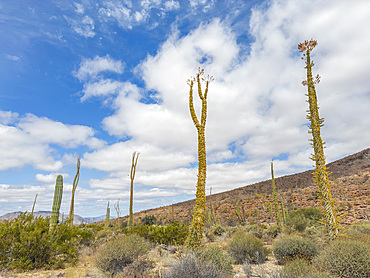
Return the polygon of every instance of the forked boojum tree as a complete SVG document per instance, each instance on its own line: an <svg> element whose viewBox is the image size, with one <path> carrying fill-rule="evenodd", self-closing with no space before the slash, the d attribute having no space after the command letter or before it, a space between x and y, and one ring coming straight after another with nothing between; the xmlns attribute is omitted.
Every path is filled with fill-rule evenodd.
<svg viewBox="0 0 370 278"><path fill-rule="evenodd" d="M311 143L314 149L314 153L311 158L315 162L316 166L314 174L314 181L319 187L319 198L320 198L324 213L324 221L329 238L329 240L335 239L338 235L339 224L336 211L335 212L334 200L331 193L331 187L328 178L329 174L326 167L325 158L323 149L324 147L324 143L321 138L321 129L324 119L319 117L315 84L320 83L320 78L318 74L314 80L312 76L312 68L314 64L311 60L310 54L317 44L317 41L313 40L307 41L307 39L304 43L300 43L298 46L299 51L303 53L302 59L306 59L307 80L303 81L302 84L308 87L308 98L309 108L307 117L310 121L310 129L309 131L312 135Z"/></svg>
<svg viewBox="0 0 370 278"><path fill-rule="evenodd" d="M198 176L196 190L196 204L194 208L192 224L187 242L188 247L198 247L201 243L202 237L206 214L206 196L205 192L206 176L207 165L206 158L206 149L205 132L207 113L207 105L208 87L210 82L213 81L213 77L209 76L205 77L204 70L199 68L198 72L195 78L188 79L188 85L190 86L189 99L189 106L191 117L198 133ZM194 108L193 89L195 81L198 86L198 95L201 101L201 117L199 121ZM205 89L203 94L201 86L202 81L205 83Z"/></svg>

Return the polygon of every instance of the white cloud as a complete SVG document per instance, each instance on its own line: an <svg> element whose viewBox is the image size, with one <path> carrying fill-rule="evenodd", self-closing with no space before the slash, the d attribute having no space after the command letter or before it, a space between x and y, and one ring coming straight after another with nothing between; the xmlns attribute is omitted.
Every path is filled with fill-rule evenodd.
<svg viewBox="0 0 370 278"><path fill-rule="evenodd" d="M19 56L6 54L5 56L8 60L15 61L17 62L21 60L21 58Z"/></svg>
<svg viewBox="0 0 370 278"><path fill-rule="evenodd" d="M123 72L124 66L123 62L114 60L108 55L102 57L97 56L93 59L85 59L81 62L78 70L73 72L74 76L78 78L81 81L85 81L89 79L93 79L97 78L100 73L105 72L112 72L120 74L124 73Z"/></svg>
<svg viewBox="0 0 370 278"><path fill-rule="evenodd" d="M95 36L96 34L93 30L95 29L95 25L94 20L90 17L86 15L80 20L76 20L69 18L66 17L67 20L71 26L74 31L78 34L86 38L91 38Z"/></svg>
<svg viewBox="0 0 370 278"><path fill-rule="evenodd" d="M53 144L67 148L74 148L86 145L92 148L104 147L105 142L94 137L94 130L88 127L76 125L66 125L59 122L53 121L47 118L40 118L28 113L25 117L18 118L16 114L12 114L12 123L15 125L7 125L6 122L0 125L0 132L2 140L0 142L0 151L2 154L2 158L0 162L0 170L5 170L13 168L19 168L29 164L36 169L47 171L59 171L63 166L63 162L53 157L54 149L50 146Z"/></svg>
<svg viewBox="0 0 370 278"><path fill-rule="evenodd" d="M76 9L76 13L80 14L84 14L85 10L84 12L84 8L83 5L78 3L74 3Z"/></svg>
<svg viewBox="0 0 370 278"><path fill-rule="evenodd" d="M176 10L180 8L180 3L178 1L170 0L171 1L166 1L164 4L165 11L167 11Z"/></svg>

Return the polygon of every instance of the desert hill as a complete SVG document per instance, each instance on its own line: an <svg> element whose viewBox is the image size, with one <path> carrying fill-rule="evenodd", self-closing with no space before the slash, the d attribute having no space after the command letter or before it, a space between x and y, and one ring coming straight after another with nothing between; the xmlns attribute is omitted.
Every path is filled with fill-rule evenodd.
<svg viewBox="0 0 370 278"><path fill-rule="evenodd" d="M336 204L339 215L343 215L344 222L349 224L355 221L366 221L370 215L370 148L367 149L328 164L327 163L328 170L332 172L329 178L332 185L332 193L336 200ZM247 223L262 223L269 224L273 223L273 218L271 213L272 197L271 198L272 189L271 180L268 180L220 193L207 197L207 212L210 212L210 198L213 205L214 219L222 224L231 225L235 225L242 222ZM296 208L320 206L317 197L318 186L313 181L313 169L305 172L275 178L275 182L277 190L278 198L282 197L285 208L288 212ZM151 215L155 216L158 222L164 224L176 220L187 223L191 223L192 211L195 204L195 199L171 205L142 211L134 214L135 221L138 222L147 215ZM122 221L127 221L128 215L119 219Z"/></svg>

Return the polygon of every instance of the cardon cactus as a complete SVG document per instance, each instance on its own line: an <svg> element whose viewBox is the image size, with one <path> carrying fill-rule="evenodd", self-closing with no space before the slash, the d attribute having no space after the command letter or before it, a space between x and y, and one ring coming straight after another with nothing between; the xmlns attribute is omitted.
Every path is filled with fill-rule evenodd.
<svg viewBox="0 0 370 278"><path fill-rule="evenodd" d="M54 198L52 209L52 213L50 223L50 231L53 231L56 227L58 223L59 217L59 212L61 204L63 191L63 176L58 174L55 187Z"/></svg>
<svg viewBox="0 0 370 278"><path fill-rule="evenodd" d="M107 228L108 228L110 223L110 215L109 200L108 202L106 213L105 226Z"/></svg>

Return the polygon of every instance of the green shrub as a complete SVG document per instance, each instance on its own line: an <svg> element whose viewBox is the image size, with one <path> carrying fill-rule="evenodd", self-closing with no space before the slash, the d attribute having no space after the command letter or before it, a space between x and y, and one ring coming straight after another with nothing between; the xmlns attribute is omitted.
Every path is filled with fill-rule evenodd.
<svg viewBox="0 0 370 278"><path fill-rule="evenodd" d="M113 275L122 271L124 267L130 264L137 258L142 255L146 254L148 251L148 247L144 239L137 235L133 234L128 236L121 236L114 239L108 242L102 246L97 255L95 259L95 263L98 268L112 275Z"/></svg>
<svg viewBox="0 0 370 278"><path fill-rule="evenodd" d="M212 230L207 230L205 234L207 239L211 242L214 242L216 240L216 236L213 232Z"/></svg>
<svg viewBox="0 0 370 278"><path fill-rule="evenodd" d="M302 208L297 210L293 211L288 214L286 222L287 226L291 227L300 232L303 232L306 228L308 226L312 225L316 225L322 218L322 212L317 208Z"/></svg>
<svg viewBox="0 0 370 278"><path fill-rule="evenodd" d="M225 230L222 226L218 225L212 227L213 233L213 234L217 236L221 236L225 231Z"/></svg>
<svg viewBox="0 0 370 278"><path fill-rule="evenodd" d="M263 230L262 233L263 236L261 237L265 240L270 239L273 239L277 237L277 235L281 233L281 229L282 230L280 225L274 224L275 225L270 225L268 228Z"/></svg>
<svg viewBox="0 0 370 278"><path fill-rule="evenodd" d="M318 249L315 243L307 239L295 236L289 236L276 241L273 245L273 251L274 255L278 262L283 264L294 259L299 258L310 260L318 254Z"/></svg>
<svg viewBox="0 0 370 278"><path fill-rule="evenodd" d="M166 226L148 225L135 226L130 230L127 228L124 229L125 234L136 234L144 238L149 240L154 243L158 243L162 244L171 245L177 244L178 245L183 245L188 236L189 230L188 226L183 223L176 221Z"/></svg>
<svg viewBox="0 0 370 278"><path fill-rule="evenodd" d="M210 246L206 248L202 247L196 250L195 254L196 254L197 258L207 263L211 263L221 272L228 276L232 276L232 273L233 269L232 265L234 261L229 255L224 253L221 247L217 246Z"/></svg>
<svg viewBox="0 0 370 278"><path fill-rule="evenodd" d="M329 244L322 250L317 258L315 258L314 263L316 267L324 271L327 271L334 275L341 277L370 277L370 244L358 241L352 240L335 240Z"/></svg>
<svg viewBox="0 0 370 278"><path fill-rule="evenodd" d="M252 263L261 263L265 261L265 255L262 241L253 235L251 234L239 231L234 234L230 240L227 245L227 250L230 255L235 259L236 263L241 264L248 260Z"/></svg>
<svg viewBox="0 0 370 278"><path fill-rule="evenodd" d="M252 234L256 237L260 239L262 239L264 233L267 228L265 225L261 224L252 224L246 227L246 231Z"/></svg>
<svg viewBox="0 0 370 278"><path fill-rule="evenodd" d="M283 278L299 278L304 277L304 278L308 277L314 272L314 268L307 261L303 259L298 259L293 261L286 263L280 272L280 277Z"/></svg>
<svg viewBox="0 0 370 278"><path fill-rule="evenodd" d="M81 244L89 244L92 240L94 234L86 228L80 228L77 226L70 227L70 226L62 223L58 225L53 233L49 233L49 218L44 219L40 217L35 219L32 214L22 213L16 218L10 221L4 223L0 223L0 264L1 268L6 268L22 270L28 270L40 268L55 268L62 267L66 263L76 263L78 248Z"/></svg>
<svg viewBox="0 0 370 278"><path fill-rule="evenodd" d="M189 253L182 257L177 261L168 269L163 273L163 278L195 278L193 277L202 278L227 278L228 276L219 270L211 263L206 263L202 260L198 259L194 253Z"/></svg>
<svg viewBox="0 0 370 278"><path fill-rule="evenodd" d="M141 224L144 225L154 225L156 224L156 220L157 220L155 216L153 215L147 215L141 220Z"/></svg>
<svg viewBox="0 0 370 278"><path fill-rule="evenodd" d="M151 275L151 271L154 267L154 263L150 259L145 256L141 256L136 259L130 264L123 268L123 269L119 274L114 277L119 278L125 278L132 277L139 278L152 277Z"/></svg>

